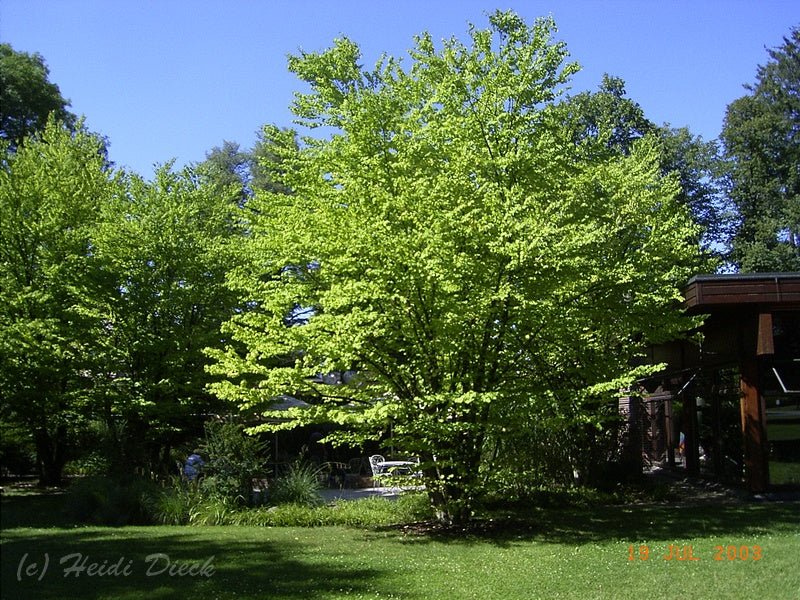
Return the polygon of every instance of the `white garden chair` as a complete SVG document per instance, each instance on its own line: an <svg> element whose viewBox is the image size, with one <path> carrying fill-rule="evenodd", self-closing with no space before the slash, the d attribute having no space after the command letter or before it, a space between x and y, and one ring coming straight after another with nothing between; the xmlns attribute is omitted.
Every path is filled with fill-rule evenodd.
<svg viewBox="0 0 800 600"><path fill-rule="evenodd" d="M372 471L373 487L376 487L379 478L384 474L383 465L385 458L381 455L373 455L369 457L369 463Z"/></svg>

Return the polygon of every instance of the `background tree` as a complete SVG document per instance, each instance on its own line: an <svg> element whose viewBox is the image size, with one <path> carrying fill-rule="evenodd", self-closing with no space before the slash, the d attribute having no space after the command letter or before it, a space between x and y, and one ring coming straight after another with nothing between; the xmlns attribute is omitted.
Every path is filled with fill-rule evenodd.
<svg viewBox="0 0 800 600"><path fill-rule="evenodd" d="M15 153L7 154L0 168L0 391L2 419L21 426L32 435L36 448L40 479L45 485L58 483L69 449L70 436L90 414L89 397L93 368L90 332L97 332L96 324L86 315L86 282L93 277L91 230L102 208L116 192L116 184L106 168L102 142L79 126L73 131L52 118L42 132L25 140Z"/></svg>
<svg viewBox="0 0 800 600"><path fill-rule="evenodd" d="M70 127L76 123L76 117L66 109L70 103L63 98L57 85L49 81L49 71L41 55L14 51L10 44L0 44L0 139L6 140L12 150L18 146L26 136L43 129L50 114Z"/></svg>
<svg viewBox="0 0 800 600"><path fill-rule="evenodd" d="M253 195L255 190L290 193L289 189L282 183L285 167L282 163L282 144L288 149L297 150L299 146L296 134L292 129L280 129L273 125L265 125L258 133L258 139L251 150L243 150L237 142L225 141L222 147L214 147L206 156L206 160L198 166L198 172L204 180L213 184L219 193L226 193L225 190L236 189L240 207L244 205Z"/></svg>
<svg viewBox="0 0 800 600"><path fill-rule="evenodd" d="M286 166L283 158L287 153L290 155L299 149L299 143L296 132L289 128L280 128L267 124L259 132L257 141L251 152L252 156L251 172L253 189L290 195L291 191L284 182Z"/></svg>
<svg viewBox="0 0 800 600"><path fill-rule="evenodd" d="M738 217L731 239L730 261L741 271L800 271L800 28L794 28L781 46L768 51L770 59L766 65L758 68L755 85L745 86L749 93L731 103L727 109L722 135L727 161L727 190Z"/></svg>
<svg viewBox="0 0 800 600"><path fill-rule="evenodd" d="M593 92L586 91L569 97L559 106L564 113L564 127L575 144L590 139L593 143L588 146L598 152L606 152L629 154L635 142L645 136L656 132L657 126L646 117L641 106L626 95L625 82L620 78L605 74L597 91Z"/></svg>
<svg viewBox="0 0 800 600"><path fill-rule="evenodd" d="M278 393L302 396L313 406L280 414L293 420L286 426L333 421L346 429L328 437L342 442L381 438L391 425L393 446L421 456L427 492L443 521L466 519L483 491L483 478L492 447L524 430L530 417L569 404L573 418L591 421L598 412L588 408L612 400L617 389L642 372L628 365L645 343L676 334L688 324L671 308L681 286L698 265L699 249L689 241L698 234L688 212L676 202L677 179L661 176L657 143L644 140L625 154L604 155L597 149L564 142L563 113L552 108L562 85L578 67L564 63L566 47L551 41L554 22L541 19L529 28L516 14L496 12L487 30L471 29L469 46L451 38L438 50L427 33L417 37L408 68L386 56L370 71L362 70L358 46L341 38L328 51L292 57L289 68L312 87L310 93L297 95L293 110L306 125L331 127L336 132L324 140L306 138L298 152L281 143L286 184L295 194L258 193L246 251L252 262L231 275L232 285L249 295L253 311L233 317L224 331L245 348L214 352L214 372L228 379L213 386L216 393L250 411L262 411ZM313 307L314 314L304 325L288 326L286 316L299 307ZM321 384L319 375L339 371L357 372L334 386ZM271 360L289 356L294 364L275 369Z"/></svg>
<svg viewBox="0 0 800 600"><path fill-rule="evenodd" d="M725 226L729 219L729 210L720 191L717 178L718 152L715 142L706 142L685 128L672 128L668 124L658 125L647 118L639 104L627 96L623 79L605 74L597 92L583 92L570 97L559 105L566 135L575 145L584 143L584 150L594 153L586 159L603 159L615 154L628 155L637 141L649 136L658 139L661 170L664 175L676 172L680 185L678 201L689 208L696 221L701 227L701 238L705 249L719 253L728 233Z"/></svg>
<svg viewBox="0 0 800 600"><path fill-rule="evenodd" d="M238 204L242 206L253 193L251 188L253 157L251 152L242 150L238 143L225 140L222 147L214 147L210 152L206 153L205 161L198 166L197 171L202 178L215 186L216 193L224 194L234 190Z"/></svg>
<svg viewBox="0 0 800 600"><path fill-rule="evenodd" d="M665 124L657 128L655 134L659 141L659 149L661 170L663 174L674 173L678 178L680 189L677 199L683 205L689 208L696 222L700 227L700 241L705 251L720 259L724 253L724 248L729 236L732 216L732 207L722 191L718 172L719 168L719 149L716 141L705 141L699 136L694 136L687 127L675 128ZM713 272L715 266L710 262L707 267Z"/></svg>

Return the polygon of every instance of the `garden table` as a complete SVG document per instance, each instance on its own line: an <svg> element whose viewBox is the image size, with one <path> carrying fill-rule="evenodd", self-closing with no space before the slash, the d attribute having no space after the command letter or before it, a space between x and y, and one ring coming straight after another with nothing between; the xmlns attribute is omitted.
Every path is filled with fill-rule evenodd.
<svg viewBox="0 0 800 600"><path fill-rule="evenodd" d="M376 465L381 473L392 473L396 472L406 474L410 473L414 470L413 467L416 467L418 463L406 460L390 460L377 463Z"/></svg>

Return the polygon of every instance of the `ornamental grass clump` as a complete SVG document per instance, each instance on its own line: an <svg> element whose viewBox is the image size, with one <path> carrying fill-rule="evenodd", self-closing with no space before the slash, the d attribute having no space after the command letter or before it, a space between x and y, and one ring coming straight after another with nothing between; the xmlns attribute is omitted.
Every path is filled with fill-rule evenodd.
<svg viewBox="0 0 800 600"><path fill-rule="evenodd" d="M203 502L205 497L197 481L190 482L174 477L171 481L171 485L162 491L154 500L151 510L154 522L165 525L185 525L190 523L192 516Z"/></svg>
<svg viewBox="0 0 800 600"><path fill-rule="evenodd" d="M320 494L321 485L319 481L320 469L308 463L294 463L286 474L276 479L270 491L270 503L275 504L294 504L311 507L322 505L322 498Z"/></svg>

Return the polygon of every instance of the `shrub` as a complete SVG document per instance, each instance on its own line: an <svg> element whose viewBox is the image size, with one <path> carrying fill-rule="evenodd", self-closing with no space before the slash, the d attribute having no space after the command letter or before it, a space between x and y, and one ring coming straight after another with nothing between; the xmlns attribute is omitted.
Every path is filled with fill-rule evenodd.
<svg viewBox="0 0 800 600"><path fill-rule="evenodd" d="M20 475L34 472L36 467L36 450L30 438L29 432L24 428L0 419L0 471L3 475L10 474Z"/></svg>
<svg viewBox="0 0 800 600"><path fill-rule="evenodd" d="M68 489L65 509L70 517L80 522L109 525L147 524L151 522L152 507L161 490L152 480L139 477L133 477L123 480L114 479L106 477L87 477L74 482Z"/></svg>
<svg viewBox="0 0 800 600"><path fill-rule="evenodd" d="M112 471L110 459L101 451L93 451L66 464L64 470L65 475L83 477L105 477Z"/></svg>
<svg viewBox="0 0 800 600"><path fill-rule="evenodd" d="M366 527L395 525L431 519L431 511L426 495L421 493L407 493L395 500L375 497L356 500L339 501L328 505L312 505L287 502L277 506L248 508L221 498L204 496L201 489L196 485L178 481L155 499L153 518L155 522L170 525L199 525L280 526L309 527L331 525Z"/></svg>
<svg viewBox="0 0 800 600"><path fill-rule="evenodd" d="M303 527L313 527L331 524L329 520L325 518L326 509L320 506L314 507L293 503L287 503L270 509L260 511L260 515L263 519L262 524L270 526Z"/></svg>
<svg viewBox="0 0 800 600"><path fill-rule="evenodd" d="M250 496L252 479L266 475L264 455L267 447L266 443L245 434L241 426L233 423L213 423L206 424L206 436L203 448L208 460L203 470L205 476L201 484L203 490L211 496L229 501L248 503Z"/></svg>
<svg viewBox="0 0 800 600"><path fill-rule="evenodd" d="M171 486L164 490L154 501L152 510L153 520L158 523L166 525L222 525L239 524L236 519L236 515L248 513L246 509L241 507L235 500L209 495L203 491L203 487L196 482L186 482L175 477Z"/></svg>
<svg viewBox="0 0 800 600"><path fill-rule="evenodd" d="M426 493L405 493L395 500L376 497L362 499L354 501L342 501L328 507L328 524L335 525L360 526L386 526L427 520L432 518L432 511Z"/></svg>
<svg viewBox="0 0 800 600"><path fill-rule="evenodd" d="M208 497L203 499L191 508L189 516L189 523L192 525L227 525L236 524L236 515L240 512L246 510L241 508L234 500L217 497Z"/></svg>
<svg viewBox="0 0 800 600"><path fill-rule="evenodd" d="M294 503L287 503L272 507L240 508L226 512L223 519L215 523L207 522L203 524L220 524L249 526L302 527L329 526L334 525L364 527L388 526L430 519L432 514L426 494L408 493L395 500L383 498L370 498L340 501L326 506L311 506ZM194 524L202 524L197 519Z"/></svg>

